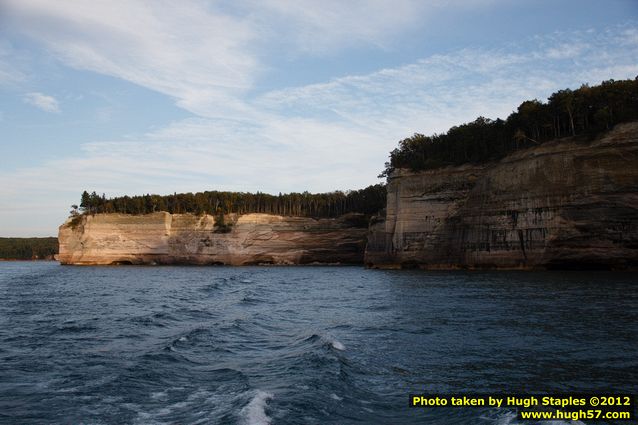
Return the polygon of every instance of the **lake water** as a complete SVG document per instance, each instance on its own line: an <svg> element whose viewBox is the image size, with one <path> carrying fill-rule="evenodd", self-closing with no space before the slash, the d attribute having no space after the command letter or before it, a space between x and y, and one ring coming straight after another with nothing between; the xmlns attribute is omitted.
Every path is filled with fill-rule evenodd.
<svg viewBox="0 0 638 425"><path fill-rule="evenodd" d="M635 274L616 273L442 272L368 270L356 267L68 267L49 262L0 262L0 424L175 424L517 424L515 412L505 409L409 409L408 393L434 393L505 392L532 393L609 391L638 393L638 284Z"/></svg>

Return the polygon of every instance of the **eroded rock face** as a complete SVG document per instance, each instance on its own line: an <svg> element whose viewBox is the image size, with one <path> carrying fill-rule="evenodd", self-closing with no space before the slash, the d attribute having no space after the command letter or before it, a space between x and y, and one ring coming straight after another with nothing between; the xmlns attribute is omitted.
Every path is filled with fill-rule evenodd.
<svg viewBox="0 0 638 425"><path fill-rule="evenodd" d="M548 143L510 155L497 163L454 167L415 173L404 170L397 170L389 180L386 219L372 224L364 261L368 266L388 268L415 267L438 269L469 268L595 268L610 269L638 267L638 123L628 123L617 127L599 139L589 142L565 141Z"/></svg>
<svg viewBox="0 0 638 425"><path fill-rule="evenodd" d="M361 222L360 217L346 216L336 219L316 219L301 217L286 217L264 214L250 214L239 216L226 216L225 222L234 222L228 233L220 233L213 216L208 215L174 214L160 212L144 215L108 214L86 215L75 225L69 220L59 228L59 261L64 264L104 265L115 264L226 264L232 265L273 264L343 263L362 264L367 228L357 227Z"/></svg>

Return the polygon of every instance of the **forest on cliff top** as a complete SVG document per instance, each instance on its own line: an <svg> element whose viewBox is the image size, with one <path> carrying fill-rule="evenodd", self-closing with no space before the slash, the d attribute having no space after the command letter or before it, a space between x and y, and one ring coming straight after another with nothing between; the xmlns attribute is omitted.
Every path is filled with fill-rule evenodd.
<svg viewBox="0 0 638 425"><path fill-rule="evenodd" d="M418 171L468 163L482 163L497 160L517 150L531 147L552 140L568 136L587 135L594 136L599 133L610 129L616 124L638 119L638 77L633 80L605 81L596 86L583 85L576 90L566 89L554 92L545 103L536 99L525 101L505 120L480 117L472 122L452 127L445 133L428 136L418 133L399 142L399 146L390 153L390 161L385 163L385 168L379 177L387 177L396 169L403 168Z"/></svg>
<svg viewBox="0 0 638 425"><path fill-rule="evenodd" d="M336 217L349 213L375 214L386 206L386 190L384 184L377 184L358 190L329 192L312 194L308 192L273 195L259 192L255 193L211 191L165 195L155 195L127 196L107 198L96 193L83 192L79 207L73 204L71 215L82 213L111 213L144 214L159 211L166 211L170 213L184 213L221 215L231 213L245 214L250 213L263 213L292 216L321 217Z"/></svg>

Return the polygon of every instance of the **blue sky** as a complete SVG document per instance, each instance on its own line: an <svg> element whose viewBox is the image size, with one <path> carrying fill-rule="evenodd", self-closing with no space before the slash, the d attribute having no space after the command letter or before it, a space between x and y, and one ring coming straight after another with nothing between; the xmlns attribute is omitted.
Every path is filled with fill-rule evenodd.
<svg viewBox="0 0 638 425"><path fill-rule="evenodd" d="M215 190L259 191L272 193L307 190L315 192L361 188L375 183L389 152L399 140L416 132L430 134L481 116L505 118L523 99L544 99L555 90L610 79L635 78L638 74L638 3L634 0L581 1L417 0L330 0L140 1L0 0L0 236L53 236L84 189L115 195Z"/></svg>

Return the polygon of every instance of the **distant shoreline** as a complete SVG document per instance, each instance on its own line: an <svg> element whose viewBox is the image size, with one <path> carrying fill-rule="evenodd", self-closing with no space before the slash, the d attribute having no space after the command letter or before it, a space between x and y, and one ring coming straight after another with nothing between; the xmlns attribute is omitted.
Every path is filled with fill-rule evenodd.
<svg viewBox="0 0 638 425"><path fill-rule="evenodd" d="M0 261L49 261L56 260L59 251L59 247L57 237L0 237Z"/></svg>
<svg viewBox="0 0 638 425"><path fill-rule="evenodd" d="M46 261L58 262L54 259L24 259L4 258L0 258L0 262L8 262L12 261L27 262Z"/></svg>

